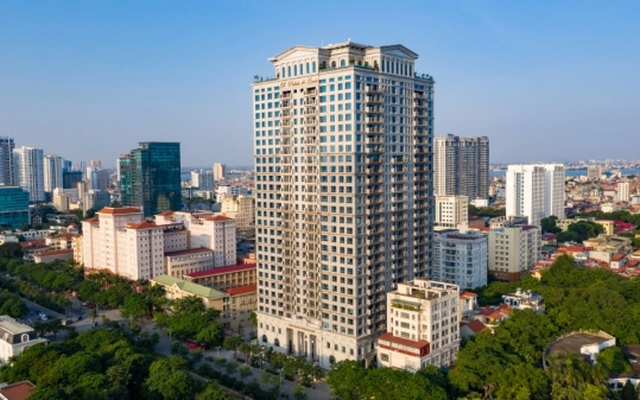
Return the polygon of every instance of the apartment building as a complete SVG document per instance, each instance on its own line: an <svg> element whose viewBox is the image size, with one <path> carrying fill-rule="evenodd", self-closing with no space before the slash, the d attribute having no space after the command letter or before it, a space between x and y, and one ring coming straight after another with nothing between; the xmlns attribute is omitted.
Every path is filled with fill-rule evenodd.
<svg viewBox="0 0 640 400"><path fill-rule="evenodd" d="M429 277L434 280L454 284L465 289L471 289L487 285L488 263L488 240L486 235L471 232L463 233L457 231L437 233L434 243L434 259L432 272Z"/></svg>
<svg viewBox="0 0 640 400"><path fill-rule="evenodd" d="M318 362L324 368L337 361L348 359L372 360L375 354L375 339L386 330L386 294L402 282L427 277L432 245L432 195L433 77L415 72L417 54L401 45L375 47L347 42L323 47L295 46L270 59L274 65L276 78L256 81L253 85L254 132L256 180L256 238L258 273L258 335L260 342L282 352L290 352Z"/></svg>
<svg viewBox="0 0 640 400"><path fill-rule="evenodd" d="M497 229L493 229L489 231L488 243L489 247L488 253L488 264L489 272L498 279L510 281L517 281L523 277L533 269L540 256L541 240L541 231L539 227L530 225L521 225L517 226L508 226Z"/></svg>
<svg viewBox="0 0 640 400"><path fill-rule="evenodd" d="M416 280L406 283L399 283L397 289L387 295L387 332L379 337L377 342L378 364L380 366L404 369L415 372L429 365L443 367L451 365L454 361L460 345L458 304L460 291L457 285L427 280Z"/></svg>
<svg viewBox="0 0 640 400"><path fill-rule="evenodd" d="M436 196L435 201L435 211L434 230L450 229L457 229L464 232L468 227L469 213L468 215L469 201L466 196Z"/></svg>
<svg viewBox="0 0 640 400"><path fill-rule="evenodd" d="M236 222L236 228L241 230L254 228L255 218L255 198L251 196L237 195L223 195L221 201L221 214L233 218Z"/></svg>
<svg viewBox="0 0 640 400"><path fill-rule="evenodd" d="M527 217L530 225L540 226L540 219L553 215L559 218L564 218L564 166L560 164L546 164L542 165L509 165L506 177L506 217Z"/></svg>
<svg viewBox="0 0 640 400"><path fill-rule="evenodd" d="M473 137L463 138L449 134L450 135L434 138L434 190L436 196L466 196L469 200L488 199L489 193L489 139L485 137Z"/></svg>

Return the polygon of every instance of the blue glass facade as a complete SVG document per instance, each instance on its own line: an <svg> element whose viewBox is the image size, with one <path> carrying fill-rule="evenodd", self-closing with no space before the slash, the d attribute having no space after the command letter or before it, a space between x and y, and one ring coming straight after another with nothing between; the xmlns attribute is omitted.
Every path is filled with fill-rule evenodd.
<svg viewBox="0 0 640 400"><path fill-rule="evenodd" d="M120 170L120 185L122 205L143 207L144 216L151 216L164 211L171 210L177 211L181 210L180 142L143 142L138 149L131 150L130 155L120 158L119 162Z"/></svg>
<svg viewBox="0 0 640 400"><path fill-rule="evenodd" d="M19 187L11 186L0 186L0 227L15 229L20 228L25 223L30 223L29 198L29 193Z"/></svg>

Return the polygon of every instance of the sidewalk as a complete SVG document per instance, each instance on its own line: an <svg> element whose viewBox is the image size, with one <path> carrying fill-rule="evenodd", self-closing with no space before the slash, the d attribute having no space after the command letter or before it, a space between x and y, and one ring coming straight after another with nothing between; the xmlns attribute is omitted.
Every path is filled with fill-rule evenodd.
<svg viewBox="0 0 640 400"><path fill-rule="evenodd" d="M155 329L154 322L146 322L141 327L146 331L150 333L157 332L160 338L155 348L156 352L167 356L171 355L171 345L168 337L165 332L159 329ZM303 387L308 399L309 400L327 400L330 396L330 388L325 381L316 383L315 389ZM242 379L239 373L232 374L236 379L240 379L247 383L254 380L258 382L263 389L267 390L272 387L269 385L265 385L261 383L261 377L266 372L261 369L250 367L252 375ZM234 351L228 351L220 348L218 349L208 350L203 353L205 357L210 356L215 358L219 357L236 361L241 366L244 364L234 360ZM293 388L297 383L284 380L280 389L281 393L287 393L290 399L294 399L293 394ZM203 359L202 362L207 363L215 369L226 374L225 370L217 367L214 363Z"/></svg>

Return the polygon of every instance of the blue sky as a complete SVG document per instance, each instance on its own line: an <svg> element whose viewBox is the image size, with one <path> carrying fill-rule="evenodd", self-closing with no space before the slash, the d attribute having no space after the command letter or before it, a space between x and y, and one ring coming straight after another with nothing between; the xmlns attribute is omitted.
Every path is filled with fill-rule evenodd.
<svg viewBox="0 0 640 400"><path fill-rule="evenodd" d="M57 154L74 161L98 159L113 167L118 156L137 146L138 141L181 141L183 166L210 165L216 161L234 165L252 165L251 83L254 75L274 76L269 58L296 44L317 46L349 40L370 45L403 44L420 55L416 69L436 78L435 135L490 136L492 162L558 161L599 158L637 158L640 141L640 1L369 1L365 2L227 1L0 1L0 136L15 137L16 144L43 148L46 154Z"/></svg>

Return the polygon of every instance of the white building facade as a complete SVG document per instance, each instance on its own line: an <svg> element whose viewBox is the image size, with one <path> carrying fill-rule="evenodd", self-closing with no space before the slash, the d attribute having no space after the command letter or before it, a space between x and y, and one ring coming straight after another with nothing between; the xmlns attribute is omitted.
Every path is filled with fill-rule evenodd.
<svg viewBox="0 0 640 400"><path fill-rule="evenodd" d="M23 147L13 150L16 177L15 182L23 189L29 192L30 198L30 202L43 202L46 200L45 195L44 184L43 151L39 149L27 147Z"/></svg>
<svg viewBox="0 0 640 400"><path fill-rule="evenodd" d="M509 165L506 177L506 217L519 217L523 216L527 217L530 224L539 226L541 219L545 217L545 198L546 194L545 185L545 167L538 165Z"/></svg>
<svg viewBox="0 0 640 400"><path fill-rule="evenodd" d="M215 181L225 180L226 170L226 164L216 163L213 166L213 172Z"/></svg>
<svg viewBox="0 0 640 400"><path fill-rule="evenodd" d="M63 178L64 160L62 157L55 155L45 155L43 161L44 185L44 191L48 193L53 193L56 188L63 188Z"/></svg>
<svg viewBox="0 0 640 400"><path fill-rule="evenodd" d="M564 165L560 164L544 164L545 174L545 206L544 217L555 216L559 219L565 218L564 204L565 192L565 172Z"/></svg>
<svg viewBox="0 0 640 400"><path fill-rule="evenodd" d="M629 202L630 198L630 186L629 182L619 182L617 186L617 200L621 202Z"/></svg>
<svg viewBox="0 0 640 400"><path fill-rule="evenodd" d="M378 362L379 366L398 368L415 372L429 365L440 367L450 366L454 362L460 345L458 304L460 289L457 285L429 280L416 280L399 284L397 290L387 294L387 332L378 338L377 344Z"/></svg>
<svg viewBox="0 0 640 400"><path fill-rule="evenodd" d="M8 363L10 358L18 355L28 347L35 344L49 342L43 338L39 338L32 327L21 323L6 315L0 317L0 365L4 365Z"/></svg>
<svg viewBox="0 0 640 400"><path fill-rule="evenodd" d="M445 232L438 234L434 242L434 259L432 272L429 277L434 280L454 284L465 289L471 289L487 285L488 263L488 239L486 235L474 233L462 233L455 231L453 232Z"/></svg>
<svg viewBox="0 0 640 400"><path fill-rule="evenodd" d="M427 277L430 261L432 226L432 178L433 80L429 75L415 75L414 63L418 55L401 45L375 47L348 42L319 48L297 45L271 59L278 78L254 82L254 126L256 185L256 238L258 273L258 338L261 343L317 361L324 368L337 361L348 359L372 360L375 354L375 339L386 330L386 293L394 289L399 282Z"/></svg>

